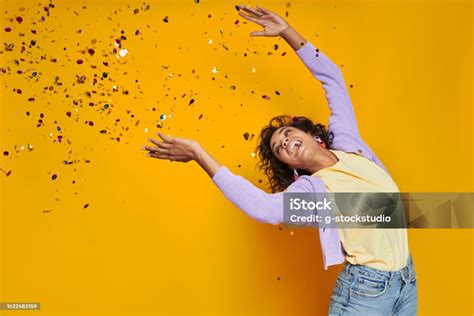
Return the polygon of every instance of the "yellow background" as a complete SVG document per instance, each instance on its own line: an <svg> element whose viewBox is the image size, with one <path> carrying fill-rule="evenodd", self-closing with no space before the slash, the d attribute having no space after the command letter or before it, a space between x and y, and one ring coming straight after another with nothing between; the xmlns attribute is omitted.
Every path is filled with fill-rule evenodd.
<svg viewBox="0 0 474 316"><path fill-rule="evenodd" d="M317 231L309 229L292 231L256 222L231 205L195 163L183 164L148 159L140 149L156 133L161 114L168 115L161 130L173 135L196 139L223 164L263 188L252 155L256 139L244 141L243 133L257 134L270 117L281 114L305 115L327 124L328 111L322 88L282 39L274 38L249 38L249 33L260 28L243 22L231 1L112 1L56 1L45 21L39 23L46 1L2 1L1 42L15 44L12 52L1 48L0 67L10 70L1 74L1 150L11 154L0 158L0 168L11 171L10 177L0 172L1 224L1 302L41 302L41 312L15 312L15 315L127 315L325 315L339 266L324 272ZM472 1L438 1L290 1L265 1L258 3L288 18L293 27L341 66L354 105L362 136L380 157L403 192L473 192L472 37ZM473 315L473 230L409 230L409 242L418 274L420 315ZM122 29L127 39L121 42L129 54L118 59L111 51ZM91 87L93 75L108 71L108 77ZM86 75L85 84L75 84L77 75ZM44 126L36 127L40 113L44 113ZM17 15L24 17L21 25L14 20ZM96 50L92 57L87 54L88 47ZM112 105L108 110L100 110L104 103ZM58 135L63 135L62 143L54 142ZM37 43L32 48L27 47L33 38ZM63 159L75 162L65 166ZM20 53L23 40L26 52ZM75 107L73 100L83 100ZM86 92L97 91L89 98Z"/></svg>

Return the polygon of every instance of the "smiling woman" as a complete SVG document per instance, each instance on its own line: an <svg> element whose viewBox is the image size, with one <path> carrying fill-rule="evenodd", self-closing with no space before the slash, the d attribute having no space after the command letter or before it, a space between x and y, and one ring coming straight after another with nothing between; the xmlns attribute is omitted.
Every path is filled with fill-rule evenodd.
<svg viewBox="0 0 474 316"><path fill-rule="evenodd" d="M331 148L333 133L328 132L324 125L317 123L313 123L309 118L303 117L291 117L287 115L283 115L272 118L268 125L263 128L260 134L260 140L257 149L259 160L259 168L264 171L269 181L270 188L272 192L278 192L284 190L301 175L310 175L322 167L337 161L337 157L327 149ZM311 157L318 159L313 167L308 164L312 161Z"/></svg>
<svg viewBox="0 0 474 316"><path fill-rule="evenodd" d="M398 188L383 164L360 136L354 110L341 71L325 54L308 42L289 26L283 18L262 7L253 8L245 5L240 7L240 16L261 26L265 30L252 32L250 36L281 36L293 49L315 78L322 83L331 113L329 118L328 131L324 126L304 117L276 116L262 130L258 147L259 165L267 174L273 194L261 190L242 177L235 175L219 163L194 140L175 138L158 133L163 141L150 139L156 146L144 146L151 157L186 162L194 160L205 170L229 201L258 221L275 225L283 222L283 192L398 192ZM339 274L331 299L329 314L367 314L386 315L390 314L415 315L417 311L417 288L414 267L408 247L406 229L320 229L319 230L325 268L347 261L346 268ZM365 273L379 277L371 281L361 281L360 275ZM349 295L356 290L358 295Z"/></svg>

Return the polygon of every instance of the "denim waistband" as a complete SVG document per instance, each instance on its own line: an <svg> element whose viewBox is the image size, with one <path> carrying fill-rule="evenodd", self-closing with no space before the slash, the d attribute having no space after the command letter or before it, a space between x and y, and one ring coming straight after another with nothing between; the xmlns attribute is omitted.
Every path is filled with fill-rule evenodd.
<svg viewBox="0 0 474 316"><path fill-rule="evenodd" d="M402 279L407 280L415 276L413 260L410 253L406 266L396 271L386 271L360 265L354 265L348 262L343 269L347 275L351 271L355 272L359 272L363 274L372 274L385 276L386 278L391 279L395 277L400 276Z"/></svg>

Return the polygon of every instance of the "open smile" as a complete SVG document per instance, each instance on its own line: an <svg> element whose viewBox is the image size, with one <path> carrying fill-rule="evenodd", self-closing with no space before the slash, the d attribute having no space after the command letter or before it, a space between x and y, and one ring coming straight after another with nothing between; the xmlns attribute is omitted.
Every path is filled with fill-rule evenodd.
<svg viewBox="0 0 474 316"><path fill-rule="evenodd" d="M302 145L302 141L297 139L295 139L290 142L286 148L287 152L290 157L295 157L299 152Z"/></svg>

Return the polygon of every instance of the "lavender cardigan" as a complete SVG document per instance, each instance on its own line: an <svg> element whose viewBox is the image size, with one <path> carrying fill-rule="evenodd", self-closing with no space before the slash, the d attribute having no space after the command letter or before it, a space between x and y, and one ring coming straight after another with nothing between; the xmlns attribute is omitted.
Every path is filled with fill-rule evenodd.
<svg viewBox="0 0 474 316"><path fill-rule="evenodd" d="M329 118L328 129L334 133L332 148L341 151L357 153L373 161L387 172L386 168L360 136L352 104L340 69L322 52L308 41L304 46L295 52L310 71L314 77L320 81L325 91L331 113ZM250 216L258 221L276 225L283 222L283 192L272 194L266 192L256 187L245 179L230 172L226 167L222 166L213 177L213 181L223 193L227 199ZM324 268L344 262L345 254L338 234L337 229L325 229L319 228L320 239L324 264ZM287 188L286 192L327 192L324 182L318 176L302 176Z"/></svg>

